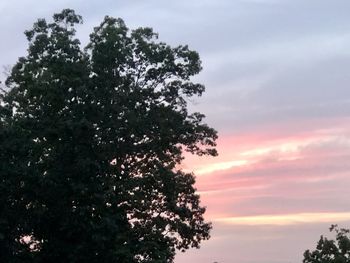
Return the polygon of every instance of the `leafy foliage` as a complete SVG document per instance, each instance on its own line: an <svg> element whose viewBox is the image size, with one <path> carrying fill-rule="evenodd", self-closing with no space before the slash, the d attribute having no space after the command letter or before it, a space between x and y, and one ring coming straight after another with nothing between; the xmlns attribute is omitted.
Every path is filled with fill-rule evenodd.
<svg viewBox="0 0 350 263"><path fill-rule="evenodd" d="M201 95L205 89L203 85L191 82L190 78L202 69L198 54L185 46L172 47L157 40L157 35L149 28L140 28L130 31L121 19L106 17L90 36L90 41L84 50L75 35L75 26L83 21L73 10L67 9L54 15L52 24L41 18L25 33L29 42L28 56L19 58L6 82L7 91L0 94L0 262L172 262L175 254L175 249L185 250L191 247L198 247L201 241L209 238L210 223L205 222L203 217L204 211L194 187L194 176L177 168L183 159L184 151L199 155L218 155L215 149L216 131L203 123L204 115L197 113L189 114L187 108L187 98Z"/></svg>
<svg viewBox="0 0 350 263"><path fill-rule="evenodd" d="M316 250L310 252L309 250L305 251L303 263L346 263L350 262L350 232L348 229L338 228L337 225L333 225L330 229L331 233L333 230L336 234L335 240L331 240L326 238L322 236L321 237L317 244Z"/></svg>

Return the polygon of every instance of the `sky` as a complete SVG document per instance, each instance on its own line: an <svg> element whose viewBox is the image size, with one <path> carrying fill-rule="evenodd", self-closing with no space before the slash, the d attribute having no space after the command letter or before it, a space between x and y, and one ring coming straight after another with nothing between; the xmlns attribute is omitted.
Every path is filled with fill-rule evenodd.
<svg viewBox="0 0 350 263"><path fill-rule="evenodd" d="M196 186L201 197L202 204L207 207L206 219L213 222L212 239L204 242L199 250L193 249L177 255L175 263L193 262L197 263L300 263L305 249L313 249L321 234L327 234L331 224L338 224L343 227L350 227L350 121L350 15L350 1L346 0L180 0L175 1L145 0L118 1L68 0L45 1L41 0L1 0L0 5L0 65L5 68L14 64L19 56L25 55L27 46L23 31L30 28L33 22L40 17L50 18L52 14L66 8L73 8L84 17L84 24L78 28L78 36L85 44L92 28L100 23L105 15L123 18L129 27L149 26L159 33L159 39L172 45L186 44L200 54L204 70L193 79L206 85L206 94L190 101L190 110L203 112L207 116L206 122L219 131L218 147L219 156L215 158L187 157L183 168L195 172L197 179Z"/></svg>

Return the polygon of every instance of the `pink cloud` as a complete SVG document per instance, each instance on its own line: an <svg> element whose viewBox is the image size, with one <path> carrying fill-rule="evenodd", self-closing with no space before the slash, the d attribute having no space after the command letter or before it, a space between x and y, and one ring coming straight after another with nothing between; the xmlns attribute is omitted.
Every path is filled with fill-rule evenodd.
<svg viewBox="0 0 350 263"><path fill-rule="evenodd" d="M204 242L201 250L192 250L184 255L179 254L176 262L223 262L260 263L301 262L303 250L314 246L320 234L324 233L331 224L337 223L349 226L350 216L348 188L350 184L350 125L349 118L340 118L336 119L312 120L296 123L287 123L271 126L261 126L260 130L247 133L234 132L230 135L221 136L218 142L219 158L203 158L187 157L186 169L198 172L196 186L201 197L202 202L207 208L206 218L212 221L214 226L211 240ZM261 255L258 261L256 255L249 255L253 251ZM234 253L235 259L230 258Z"/></svg>
<svg viewBox="0 0 350 263"><path fill-rule="evenodd" d="M221 154L218 158L206 159L204 161L187 159L189 167L193 167L195 172L199 170L196 187L201 195L202 203L207 206L207 216L214 220L219 217L242 216L256 216L266 214L279 214L342 212L347 212L346 204L350 199L347 194L347 187L350 183L350 140L348 136L350 132L350 126L345 125L330 129L313 129L291 135L286 129L278 129L284 133L269 135L266 131L255 136L251 134L234 137L230 136L221 138L219 142L219 150ZM343 123L341 119L336 123Z"/></svg>

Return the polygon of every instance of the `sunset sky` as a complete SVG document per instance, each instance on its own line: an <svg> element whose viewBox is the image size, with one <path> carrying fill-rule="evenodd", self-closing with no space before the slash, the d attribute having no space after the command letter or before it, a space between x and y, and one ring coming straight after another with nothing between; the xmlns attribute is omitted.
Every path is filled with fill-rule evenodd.
<svg viewBox="0 0 350 263"><path fill-rule="evenodd" d="M149 26L159 33L160 40L173 45L184 44L199 52L203 65L203 71L193 79L206 85L206 93L200 98L190 99L190 109L204 113L207 117L206 122L219 131L218 150L220 156L213 158L187 157L182 169L193 171L197 177L197 188L207 209L206 218L213 222L212 238L202 244L201 249L178 253L175 263L214 263L301 263L304 250L315 247L316 242L321 234L328 234L329 225L336 223L343 227L350 228L350 32L350 0L179 0L173 1L151 0L107 1L77 0L1 0L0 5L0 65L6 66L14 64L19 56L25 55L27 44L23 33L39 17L50 18L52 14L71 7L84 17L84 25L79 27L78 36L85 44L92 28L100 23L105 15L123 18L129 27Z"/></svg>

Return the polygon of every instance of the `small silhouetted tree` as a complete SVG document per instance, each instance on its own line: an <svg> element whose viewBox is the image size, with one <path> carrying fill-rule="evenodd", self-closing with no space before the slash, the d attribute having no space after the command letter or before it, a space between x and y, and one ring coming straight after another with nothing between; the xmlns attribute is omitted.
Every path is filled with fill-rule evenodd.
<svg viewBox="0 0 350 263"><path fill-rule="evenodd" d="M203 215L205 211L194 188L194 175L178 169L185 151L199 155L216 155L215 145L216 131L202 122L204 115L197 113L189 114L187 107L187 98L201 95L205 89L203 85L191 82L190 77L200 72L201 66L198 54L185 46L172 47L157 40L157 35L149 28L140 28L130 31L121 19L106 17L100 25L95 28L85 49L81 49L79 40L75 38L75 25L83 21L73 10L67 9L53 16L53 23L40 18L26 34L29 43L28 54L18 60L6 82L6 91L1 93L0 110L0 262L173 262L176 249L185 250L191 247L198 247L201 241L209 238L210 223L205 222Z"/></svg>
<svg viewBox="0 0 350 263"><path fill-rule="evenodd" d="M337 225L332 225L330 229L331 233L333 231L336 235L335 240L326 238L322 236L318 242L315 251L306 250L304 254L304 258L303 263L350 263L350 235L348 229L338 228Z"/></svg>

